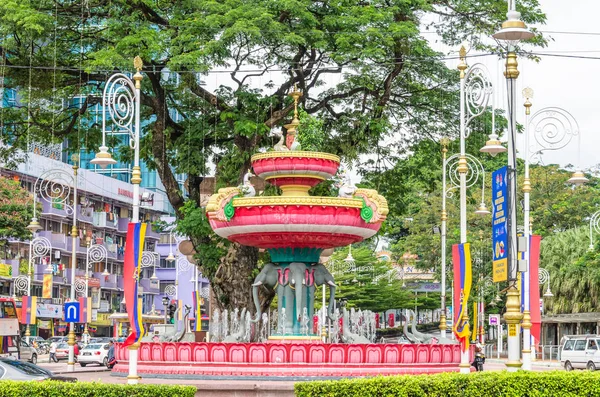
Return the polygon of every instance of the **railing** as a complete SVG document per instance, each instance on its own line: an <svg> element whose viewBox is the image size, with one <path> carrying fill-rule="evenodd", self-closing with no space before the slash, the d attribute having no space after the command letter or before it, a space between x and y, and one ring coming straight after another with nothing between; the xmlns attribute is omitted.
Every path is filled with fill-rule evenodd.
<svg viewBox="0 0 600 397"><path fill-rule="evenodd" d="M540 351L540 358L542 361L549 360L555 360L560 361L561 346L559 345L542 345Z"/></svg>

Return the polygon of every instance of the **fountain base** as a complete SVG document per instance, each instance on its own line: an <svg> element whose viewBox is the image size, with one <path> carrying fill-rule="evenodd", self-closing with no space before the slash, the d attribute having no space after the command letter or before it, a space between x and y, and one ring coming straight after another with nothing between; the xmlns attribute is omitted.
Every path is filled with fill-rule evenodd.
<svg viewBox="0 0 600 397"><path fill-rule="evenodd" d="M270 335L268 338L267 343L322 343L322 338L317 335Z"/></svg>
<svg viewBox="0 0 600 397"><path fill-rule="evenodd" d="M193 377L219 376L294 377L326 377L369 376L403 374L417 374L447 372L458 372L460 361L460 345L424 344L339 344L317 343L176 343L141 343L139 350L138 372L143 378L144 374ZM118 364L112 369L116 376L127 374L129 350L116 343L115 354Z"/></svg>

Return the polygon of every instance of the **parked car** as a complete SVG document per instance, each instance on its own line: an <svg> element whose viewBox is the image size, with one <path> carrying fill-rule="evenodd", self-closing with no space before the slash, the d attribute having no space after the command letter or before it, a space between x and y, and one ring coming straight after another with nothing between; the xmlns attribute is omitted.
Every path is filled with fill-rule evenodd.
<svg viewBox="0 0 600 397"><path fill-rule="evenodd" d="M20 345L20 359L24 361L28 361L34 364L37 364L37 361L38 351L33 347L28 344L23 340L21 340Z"/></svg>
<svg viewBox="0 0 600 397"><path fill-rule="evenodd" d="M47 342L51 344L52 343L54 342L59 343L66 343L68 338L65 336L55 336L47 339Z"/></svg>
<svg viewBox="0 0 600 397"><path fill-rule="evenodd" d="M29 380L35 380L39 381L44 380L53 380L69 382L77 382L76 378L59 376L55 375L50 371L42 368L34 364L13 359L14 358L0 358L0 380L16 380L20 381Z"/></svg>
<svg viewBox="0 0 600 397"><path fill-rule="evenodd" d="M98 343L96 344L89 344L83 348L77 358L80 365L84 367L89 364L97 364L103 366L107 366L108 360L107 356L109 345L105 344Z"/></svg>
<svg viewBox="0 0 600 397"><path fill-rule="evenodd" d="M56 356L57 360L68 360L69 352L69 347L67 343L59 343L56 350Z"/></svg>
<svg viewBox="0 0 600 397"><path fill-rule="evenodd" d="M563 344L560 358L561 360L561 365L568 371L575 369L581 369L596 370L596 368L600 367L600 351L598 347L600 340L600 336L596 335L582 335L580 336L570 336Z"/></svg>
<svg viewBox="0 0 600 397"><path fill-rule="evenodd" d="M91 338L89 344L99 344L97 343L104 344L109 343L109 341L113 338L107 337L94 337L96 338Z"/></svg>

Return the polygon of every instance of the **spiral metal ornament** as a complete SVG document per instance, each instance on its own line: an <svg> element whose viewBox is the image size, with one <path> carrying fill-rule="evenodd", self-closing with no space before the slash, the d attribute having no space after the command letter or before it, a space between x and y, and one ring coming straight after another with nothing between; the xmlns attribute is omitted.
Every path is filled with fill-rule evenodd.
<svg viewBox="0 0 600 397"><path fill-rule="evenodd" d="M90 246L87 253L88 257L88 261L90 265L93 263L102 262L106 260L107 256L107 250L104 246L99 244L95 244Z"/></svg>
<svg viewBox="0 0 600 397"><path fill-rule="evenodd" d="M188 261L186 257L182 255L177 258L177 267L180 273L181 272L185 272L189 271L192 267L194 265Z"/></svg>
<svg viewBox="0 0 600 397"><path fill-rule="evenodd" d="M150 251L143 251L141 261L141 267L144 268L152 267L156 266L156 264L160 259L160 257L158 253Z"/></svg>
<svg viewBox="0 0 600 397"><path fill-rule="evenodd" d="M86 284L85 280L80 278L76 278L75 283L75 291L80 294L85 292Z"/></svg>
<svg viewBox="0 0 600 397"><path fill-rule="evenodd" d="M135 87L130 79L123 74L118 73L111 76L104 89L103 98L103 132L107 133L105 123L107 111L110 118L116 127L107 132L128 133L130 137L129 144L132 149L135 149L135 132L134 128L135 104Z"/></svg>
<svg viewBox="0 0 600 397"><path fill-rule="evenodd" d="M454 190L460 188L460 174L458 171L460 156L460 154L456 154L449 157L446 161L448 180L446 195L449 198L453 196ZM481 162L475 157L469 154L465 154L468 170L466 176L466 187L468 188L474 185L481 179L485 178L485 171Z"/></svg>
<svg viewBox="0 0 600 397"><path fill-rule="evenodd" d="M26 275L21 275L14 279L14 286L16 290L22 292L26 294L28 294L29 290L29 279Z"/></svg>
<svg viewBox="0 0 600 397"><path fill-rule="evenodd" d="M595 212L590 219L590 229L593 229L595 232L600 233L600 211Z"/></svg>
<svg viewBox="0 0 600 397"><path fill-rule="evenodd" d="M176 289L175 285L170 284L165 287L165 294L171 298L173 298L176 294Z"/></svg>
<svg viewBox="0 0 600 397"><path fill-rule="evenodd" d="M63 205L68 215L72 215L74 206L69 203L71 193L71 189L74 184L74 179L71 174L64 170L58 169L52 169L43 173L36 181L34 188L34 193L45 200L54 205Z"/></svg>
<svg viewBox="0 0 600 397"><path fill-rule="evenodd" d="M579 127L574 117L568 112L563 109L556 107L547 107L536 112L531 118L529 125L529 129L534 132L534 136L537 144L527 149L533 154L532 157L537 157L546 150L557 150L563 148L571 142L572 138L579 135Z"/></svg>
<svg viewBox="0 0 600 397"><path fill-rule="evenodd" d="M493 88L489 78L489 70L482 64L479 63L472 66L466 73L464 80L465 89L464 89L466 113L465 127L470 126L469 125L472 120L484 113L488 106L490 98L493 92ZM469 137L469 132L467 128L465 128L464 134L464 138Z"/></svg>
<svg viewBox="0 0 600 397"><path fill-rule="evenodd" d="M549 282L550 278L549 272L545 269L543 268L539 268L538 279L540 284L545 284Z"/></svg>
<svg viewBox="0 0 600 397"><path fill-rule="evenodd" d="M32 254L32 259L43 257L50 255L51 251L51 242L47 238L43 237L37 237L31 240L30 247Z"/></svg>

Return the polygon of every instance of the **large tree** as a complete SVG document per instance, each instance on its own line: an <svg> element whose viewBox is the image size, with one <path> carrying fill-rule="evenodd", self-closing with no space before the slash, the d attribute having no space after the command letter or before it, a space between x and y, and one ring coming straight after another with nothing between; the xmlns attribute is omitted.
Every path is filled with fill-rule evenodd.
<svg viewBox="0 0 600 397"><path fill-rule="evenodd" d="M23 106L3 112L4 124L12 129L11 148L23 147L31 139L45 141L69 139L72 150L82 146L92 151L99 143L99 131L82 118L99 99L103 81L114 71L131 71L131 59L139 54L144 62L142 92L144 127L143 156L159 175L180 221L180 231L192 238L203 273L210 278L219 304L252 307L249 290L258 259L258 250L221 241L210 232L201 208L200 183L215 168L218 186L237 185L248 168L250 156L259 149L273 144L265 135L271 127L289 122L291 106L287 93L296 85L303 93L301 107L324 122L325 150L342 155L345 161L356 161L361 153L374 153L377 165L390 159L392 151L401 149L405 141L437 136L440 130L448 132L448 125L456 125L454 101L458 75L444 66L443 55L432 50L419 31L425 28L437 32L446 44L455 45L467 39L477 48L487 48L481 37L487 37L505 19L506 3L502 0L373 0L369 1L255 0L7 0L0 3L0 47L7 84L21 88ZM525 21L533 24L545 20L536 0L522 0L519 5ZM60 103L79 94L85 98L79 106L63 107ZM174 174L187 173L187 195L182 192ZM385 139L395 138L393 145L379 145Z"/></svg>
<svg viewBox="0 0 600 397"><path fill-rule="evenodd" d="M28 191L21 186L19 182L4 177L0 177L0 244L5 243L7 238L16 238L25 240L31 236L31 232L27 228L28 225L33 215L33 200Z"/></svg>

